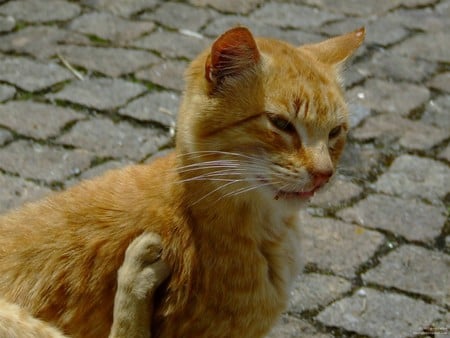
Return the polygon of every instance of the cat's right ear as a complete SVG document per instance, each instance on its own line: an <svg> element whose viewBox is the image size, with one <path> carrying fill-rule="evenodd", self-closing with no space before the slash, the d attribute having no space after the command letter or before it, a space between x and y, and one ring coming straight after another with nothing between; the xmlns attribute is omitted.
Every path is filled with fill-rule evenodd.
<svg viewBox="0 0 450 338"><path fill-rule="evenodd" d="M205 65L205 76L207 81L214 85L218 85L222 83L225 78L239 75L254 67L260 61L260 55L255 41L250 31L244 27L236 27L222 34L213 44Z"/></svg>

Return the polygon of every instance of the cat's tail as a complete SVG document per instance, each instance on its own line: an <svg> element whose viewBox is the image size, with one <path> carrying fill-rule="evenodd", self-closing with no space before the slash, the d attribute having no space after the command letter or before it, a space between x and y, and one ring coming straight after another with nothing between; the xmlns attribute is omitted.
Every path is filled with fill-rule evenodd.
<svg viewBox="0 0 450 338"><path fill-rule="evenodd" d="M0 337L3 338L69 338L62 334L59 330L40 320L35 318L24 309L15 304L10 303L0 298Z"/></svg>

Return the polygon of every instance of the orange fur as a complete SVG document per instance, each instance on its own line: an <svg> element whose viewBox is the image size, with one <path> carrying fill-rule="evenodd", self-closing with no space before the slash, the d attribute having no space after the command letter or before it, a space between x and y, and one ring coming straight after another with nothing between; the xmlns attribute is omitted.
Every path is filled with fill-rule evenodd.
<svg viewBox="0 0 450 338"><path fill-rule="evenodd" d="M290 287L301 266L299 243L301 236L297 219L298 209L333 173L344 144L347 125L347 112L338 81L338 67L362 42L364 34L358 31L315 45L297 48L283 42L267 39L255 39L244 27L226 32L216 44L193 61L186 74L188 84L180 110L176 150L149 165L137 165L114 171L0 217L0 295L24 308L37 317L55 325L73 337L106 337L110 330L117 273L129 243L145 230L161 235L164 249L163 258L173 271L170 279L155 296L155 311L152 327L153 337L261 337L269 330L287 304ZM280 129L268 112L289 124L290 132ZM343 127L337 137L329 139L329 132L338 125Z"/></svg>

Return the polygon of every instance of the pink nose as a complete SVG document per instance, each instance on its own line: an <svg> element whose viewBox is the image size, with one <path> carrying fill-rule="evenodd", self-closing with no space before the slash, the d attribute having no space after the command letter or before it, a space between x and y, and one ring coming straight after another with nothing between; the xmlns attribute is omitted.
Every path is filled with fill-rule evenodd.
<svg viewBox="0 0 450 338"><path fill-rule="evenodd" d="M331 171L316 172L312 175L313 177L313 181L314 187L318 188L321 187L327 183L333 174L333 171L329 170Z"/></svg>

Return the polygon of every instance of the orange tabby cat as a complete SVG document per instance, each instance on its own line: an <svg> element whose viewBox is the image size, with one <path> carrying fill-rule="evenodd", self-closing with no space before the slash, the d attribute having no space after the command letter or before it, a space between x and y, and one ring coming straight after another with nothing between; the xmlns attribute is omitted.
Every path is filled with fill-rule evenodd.
<svg viewBox="0 0 450 338"><path fill-rule="evenodd" d="M73 337L107 337L111 325L117 273L129 243L144 231L157 233L162 237L163 257L173 274L155 295L155 311L151 327L152 336L168 338L193 337L260 337L266 334L286 307L292 282L300 271L301 261L298 210L333 174L344 145L348 127L347 110L339 80L339 67L357 49L364 39L363 29L316 44L305 45L298 48L277 40L255 39L246 28L238 27L226 32L206 51L193 61L187 72L187 85L180 111L175 152L148 165L137 165L114 171L11 213L0 218L0 295L26 309L38 318L54 324Z"/></svg>

